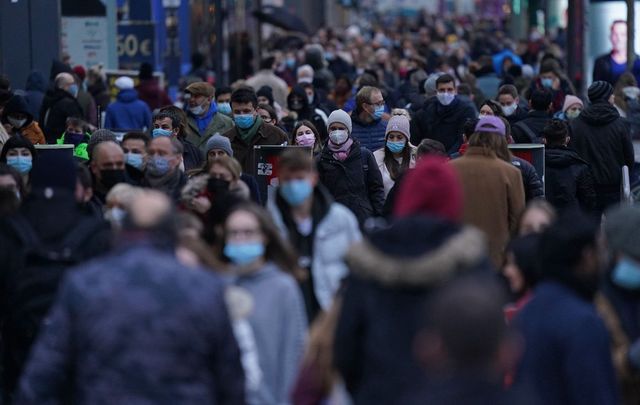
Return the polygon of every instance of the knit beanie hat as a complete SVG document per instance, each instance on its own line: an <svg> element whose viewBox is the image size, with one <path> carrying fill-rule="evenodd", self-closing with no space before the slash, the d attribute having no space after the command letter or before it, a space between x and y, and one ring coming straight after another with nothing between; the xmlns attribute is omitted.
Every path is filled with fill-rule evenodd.
<svg viewBox="0 0 640 405"><path fill-rule="evenodd" d="M229 138L223 136L218 133L216 133L207 141L206 146L206 153L208 154L211 150L215 149L219 149L225 151L229 157L233 157L233 150Z"/></svg>
<svg viewBox="0 0 640 405"><path fill-rule="evenodd" d="M410 125L409 121L407 117L402 115L394 115L388 122L386 129L385 136L386 136L391 132L399 132L403 134L408 141L410 138Z"/></svg>
<svg viewBox="0 0 640 405"><path fill-rule="evenodd" d="M76 165L72 155L69 150L61 149L52 149L54 150L41 151L38 156L33 162L33 167L31 173L31 185L34 190L57 189L61 189L74 192L76 187Z"/></svg>
<svg viewBox="0 0 640 405"><path fill-rule="evenodd" d="M607 213L604 228L608 244L612 250L620 252L637 260L640 260L640 207L634 206L622 206L611 210Z"/></svg>
<svg viewBox="0 0 640 405"><path fill-rule="evenodd" d="M122 76L117 79L116 79L114 83L116 88L123 90L130 89L134 88L134 80L129 77L126 76Z"/></svg>
<svg viewBox="0 0 640 405"><path fill-rule="evenodd" d="M269 105L274 105L274 100L273 91L271 87L269 86L262 86L256 93L257 98L258 97L264 97L268 99L269 101Z"/></svg>
<svg viewBox="0 0 640 405"><path fill-rule="evenodd" d="M329 115L327 123L327 130L331 125L333 123L340 123L346 126L350 135L352 131L352 122L351 118L348 113L340 109L335 110Z"/></svg>
<svg viewBox="0 0 640 405"><path fill-rule="evenodd" d="M613 87L608 82L604 81L595 81L589 86L588 91L588 97L591 102L594 103L598 101L607 101L613 92Z"/></svg>
<svg viewBox="0 0 640 405"><path fill-rule="evenodd" d="M460 221L462 214L462 188L459 180L452 166L447 164L447 159L437 156L426 156L419 161L415 169L408 171L401 183L394 208L394 214L397 218L419 215L441 218L456 222Z"/></svg>
<svg viewBox="0 0 640 405"><path fill-rule="evenodd" d="M92 154L92 152L96 145L103 142L110 141L117 142L117 138L115 134L111 131L107 129L99 129L94 131L91 136L88 142L87 151L90 158Z"/></svg>
<svg viewBox="0 0 640 405"><path fill-rule="evenodd" d="M563 103L562 111L565 112L571 107L574 105L579 104L584 109L584 105L581 99L575 96L571 95L567 95L565 98L564 105Z"/></svg>

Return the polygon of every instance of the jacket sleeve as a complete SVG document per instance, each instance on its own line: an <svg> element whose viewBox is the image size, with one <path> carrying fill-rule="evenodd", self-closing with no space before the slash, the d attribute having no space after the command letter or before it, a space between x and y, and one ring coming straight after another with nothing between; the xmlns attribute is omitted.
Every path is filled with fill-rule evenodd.
<svg viewBox="0 0 640 405"><path fill-rule="evenodd" d="M596 213L596 195L593 177L589 167L585 166L583 170L581 170L576 179L576 189L578 202L583 210L588 213Z"/></svg>
<svg viewBox="0 0 640 405"><path fill-rule="evenodd" d="M299 288L292 282L291 288L285 295L285 300L283 309L286 314L281 332L280 347L280 367L278 368L281 378L277 379L279 384L276 388L276 402L282 404L287 403L294 386L296 377L302 361L303 354L306 335L307 322L304 304Z"/></svg>
<svg viewBox="0 0 640 405"><path fill-rule="evenodd" d="M426 137L425 131L420 124L421 114L422 116L422 110L418 110L413 116L410 122L410 140L411 144L418 146L422 140Z"/></svg>
<svg viewBox="0 0 640 405"><path fill-rule="evenodd" d="M536 198L544 196L544 190L543 185L534 167L528 161L522 161L523 166L522 175L524 181L526 202Z"/></svg>
<svg viewBox="0 0 640 405"><path fill-rule="evenodd" d="M33 347L31 355L21 379L16 403L23 404L60 404L64 402L64 398L69 394L66 390L71 379L73 365L71 359L73 350L72 333L73 328L70 302L73 292L68 279L62 287L56 303L43 323L41 332Z"/></svg>
<svg viewBox="0 0 640 405"><path fill-rule="evenodd" d="M625 124L627 130L621 135L621 139L623 151L624 159L624 164L628 166L630 171L633 169L635 161L635 155L632 142L631 142L629 126Z"/></svg>
<svg viewBox="0 0 640 405"><path fill-rule="evenodd" d="M519 219L525 207L525 195L523 185L522 177L519 170L513 173L515 173L511 179L508 192L508 216L509 228L513 233L517 228Z"/></svg>
<svg viewBox="0 0 640 405"><path fill-rule="evenodd" d="M111 109L109 108L108 107L105 113L105 117L104 128L109 129L113 128L115 124L115 123L112 117L113 117L113 114Z"/></svg>
<svg viewBox="0 0 640 405"><path fill-rule="evenodd" d="M373 208L375 216L382 216L385 197L384 194L384 187L382 177L374 156L369 150L365 151L363 148L363 153L367 153L368 171L366 180L369 199Z"/></svg>

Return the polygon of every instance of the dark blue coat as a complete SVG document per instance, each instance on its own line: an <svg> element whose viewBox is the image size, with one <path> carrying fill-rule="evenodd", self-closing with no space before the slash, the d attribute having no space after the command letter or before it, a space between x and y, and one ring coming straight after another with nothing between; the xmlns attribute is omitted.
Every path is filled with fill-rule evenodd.
<svg viewBox="0 0 640 405"><path fill-rule="evenodd" d="M604 324L598 315L592 303L586 301L566 286L557 282L547 281L538 285L534 293L534 297L524 308L516 319L515 325L521 332L524 338L525 350L523 358L516 375L516 383L533 388L540 402L547 405L592 405L618 404L618 390L611 358L610 339Z"/></svg>
<svg viewBox="0 0 640 405"><path fill-rule="evenodd" d="M152 118L150 109L145 102L139 100L136 90L132 89L120 90L115 102L109 105L106 111L104 127L108 129L123 129L140 130L150 127Z"/></svg>
<svg viewBox="0 0 640 405"><path fill-rule="evenodd" d="M118 253L90 263L74 271L63 284L57 302L54 306L34 348L20 384L18 404L57 403L70 393L74 404L96 404L100 403L129 404L153 403L160 404L244 404L244 378L239 352L227 314L222 281L213 274L182 266L173 255L149 245L136 244Z"/></svg>
<svg viewBox="0 0 640 405"><path fill-rule="evenodd" d="M355 112L352 117L352 131L351 136L359 141L362 146L373 152L383 147L385 143L385 135L387 124L387 120L378 120L370 123L366 123L360 120Z"/></svg>

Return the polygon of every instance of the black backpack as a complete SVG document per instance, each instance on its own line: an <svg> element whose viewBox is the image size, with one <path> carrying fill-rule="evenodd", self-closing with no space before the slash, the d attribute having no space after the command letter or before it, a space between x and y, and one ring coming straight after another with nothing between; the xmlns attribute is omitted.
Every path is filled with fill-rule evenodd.
<svg viewBox="0 0 640 405"><path fill-rule="evenodd" d="M8 275L7 296L7 312L4 326L5 354L9 353L9 363L4 365L17 368L6 372L16 372L16 377L19 375L42 322L55 300L59 285L68 269L78 264L86 258L80 248L90 236L104 228L105 224L102 220L84 219L58 243L47 245L43 243L31 225L24 217L18 216L8 219L9 225L18 237L24 249L20 265L13 273Z"/></svg>

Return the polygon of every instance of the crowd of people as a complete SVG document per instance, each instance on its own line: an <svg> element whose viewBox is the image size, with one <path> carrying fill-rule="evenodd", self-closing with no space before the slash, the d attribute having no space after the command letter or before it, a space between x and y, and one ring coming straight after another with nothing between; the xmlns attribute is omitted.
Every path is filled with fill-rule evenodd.
<svg viewBox="0 0 640 405"><path fill-rule="evenodd" d="M49 81L34 71L23 89L8 77L0 79L0 309L2 396L7 403L28 404L52 403L393 404L638 404L640 395L640 208L620 202L624 166L634 171L640 89L632 72L604 76L585 88L565 75L564 33L544 37L534 30L528 39L514 43L494 22L469 18L441 19L421 13L415 20L382 18L365 27L351 26L343 32L323 28L300 47L264 49L259 70L231 84L207 82L212 76L199 66L183 78L179 100L171 100L153 78L151 66L143 65L137 80L124 76L115 80L118 96L111 101L102 69L53 63ZM272 190L264 192L255 154L258 146L282 146ZM514 156L510 144L544 145L544 165ZM620 21L611 30L620 42Z"/></svg>

